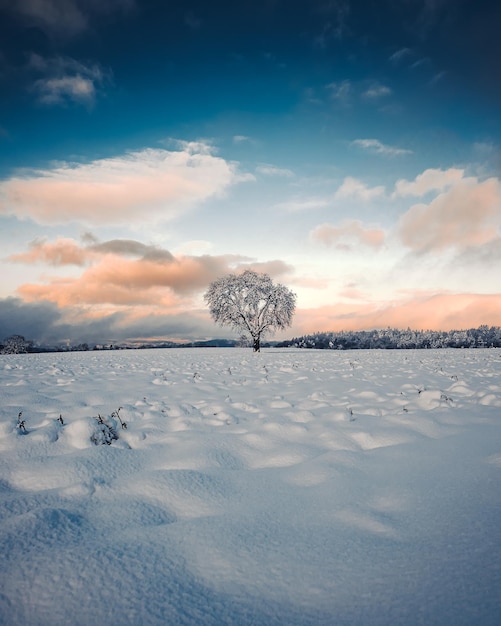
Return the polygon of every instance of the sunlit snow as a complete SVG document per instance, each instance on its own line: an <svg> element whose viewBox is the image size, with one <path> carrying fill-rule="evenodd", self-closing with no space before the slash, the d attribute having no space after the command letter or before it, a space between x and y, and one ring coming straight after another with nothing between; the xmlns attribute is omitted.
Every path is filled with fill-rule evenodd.
<svg viewBox="0 0 501 626"><path fill-rule="evenodd" d="M266 350L256 355L249 349L161 349L157 350L17 355L0 356L0 624L26 625L251 625L497 624L501 611L501 350L346 351ZM108 446L100 437L106 428L117 436Z"/></svg>

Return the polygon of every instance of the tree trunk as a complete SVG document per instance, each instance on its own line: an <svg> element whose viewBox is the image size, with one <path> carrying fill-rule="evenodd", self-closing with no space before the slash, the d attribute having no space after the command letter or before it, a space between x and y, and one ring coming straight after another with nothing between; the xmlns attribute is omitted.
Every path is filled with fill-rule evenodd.
<svg viewBox="0 0 501 626"><path fill-rule="evenodd" d="M256 352L260 352L260 338L259 336L253 338L253 351Z"/></svg>

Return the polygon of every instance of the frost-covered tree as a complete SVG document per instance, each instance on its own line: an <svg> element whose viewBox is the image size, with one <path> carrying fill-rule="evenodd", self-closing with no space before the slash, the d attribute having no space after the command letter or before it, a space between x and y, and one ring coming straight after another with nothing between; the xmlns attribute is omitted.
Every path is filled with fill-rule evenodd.
<svg viewBox="0 0 501 626"><path fill-rule="evenodd" d="M296 294L283 285L273 283L272 279L266 274L259 274L253 271L248 270L239 275L231 274L222 277L211 283L204 297L210 308L210 313L215 322L223 326L228 326L238 331L246 333L251 337L254 351L259 351L261 338L265 335L290 326L295 308Z"/></svg>
<svg viewBox="0 0 501 626"><path fill-rule="evenodd" d="M30 340L26 340L23 336L19 335L12 335L4 340L3 346L1 350L1 354L15 354L26 353L32 346L33 342Z"/></svg>

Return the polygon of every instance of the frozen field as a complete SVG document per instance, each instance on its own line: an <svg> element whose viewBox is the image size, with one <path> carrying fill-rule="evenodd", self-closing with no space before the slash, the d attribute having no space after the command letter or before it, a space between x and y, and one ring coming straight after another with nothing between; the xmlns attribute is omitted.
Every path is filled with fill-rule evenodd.
<svg viewBox="0 0 501 626"><path fill-rule="evenodd" d="M174 349L0 356L0 624L31 626L222 625L249 626L500 624L501 607L501 350L360 351L346 352L271 349L255 355L250 349ZM95 445L114 433L96 419L99 415L118 436L110 445ZM118 409L126 430L112 413Z"/></svg>

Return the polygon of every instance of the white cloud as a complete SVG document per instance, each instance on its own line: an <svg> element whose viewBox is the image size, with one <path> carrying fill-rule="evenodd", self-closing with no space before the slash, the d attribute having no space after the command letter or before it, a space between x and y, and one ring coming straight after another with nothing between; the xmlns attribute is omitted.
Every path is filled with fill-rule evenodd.
<svg viewBox="0 0 501 626"><path fill-rule="evenodd" d="M64 57L45 58L32 53L29 61L28 68L44 75L43 77L35 81L33 87L38 94L40 102L50 105L57 104L64 104L70 101L82 104L90 105L94 103L98 87L103 84L108 75L98 64L86 65L72 58Z"/></svg>
<svg viewBox="0 0 501 626"><path fill-rule="evenodd" d="M233 138L233 142L237 144L246 142L253 143L254 143L254 141L251 137L244 135L234 135Z"/></svg>
<svg viewBox="0 0 501 626"><path fill-rule="evenodd" d="M293 199L276 204L273 208L278 210L282 210L290 212L299 212L313 210L326 207L331 203L331 199L323 197L318 197L314 198L307 198Z"/></svg>
<svg viewBox="0 0 501 626"><path fill-rule="evenodd" d="M393 196L414 196L418 197L423 196L431 191L441 191L453 185L462 179L464 174L464 170L455 168L449 168L448 170L434 169L430 168L421 173L412 181L401 179L396 182Z"/></svg>
<svg viewBox="0 0 501 626"><path fill-rule="evenodd" d="M371 100L377 100L383 97L391 95L392 91L389 87L378 83L373 83L363 94L364 98Z"/></svg>
<svg viewBox="0 0 501 626"><path fill-rule="evenodd" d="M66 223L73 221L89 224L114 224L148 220L155 221L168 220L188 209L200 204L212 196L224 193L230 186L239 182L254 179L251 175L240 173L236 164L215 156L207 146L197 151L194 144L188 143L183 150L146 149L111 158L98 160L84 164L67 163L50 169L30 171L0 182L0 213L14 215L21 219L30 218L40 223Z"/></svg>
<svg viewBox="0 0 501 626"><path fill-rule="evenodd" d="M353 146L359 147L370 152L390 157L406 155L407 154L412 154L412 150L395 147L383 143L376 139L357 139L351 142L352 147Z"/></svg>
<svg viewBox="0 0 501 626"><path fill-rule="evenodd" d="M68 76L60 78L44 79L37 80L34 86L39 93L39 101L45 104L59 104L69 100L81 103L92 104L95 98L95 88L94 83L90 79L79 76Z"/></svg>
<svg viewBox="0 0 501 626"><path fill-rule="evenodd" d="M369 201L377 197L384 195L385 190L384 186L378 186L370 188L363 182L353 177L346 177L341 185L335 193L335 199L359 198L365 201Z"/></svg>
<svg viewBox="0 0 501 626"><path fill-rule="evenodd" d="M263 164L256 167L256 172L263 175L268 176L276 176L287 177L289 178L294 177L294 173L290 170L285 168L281 168L274 166L270 164Z"/></svg>

